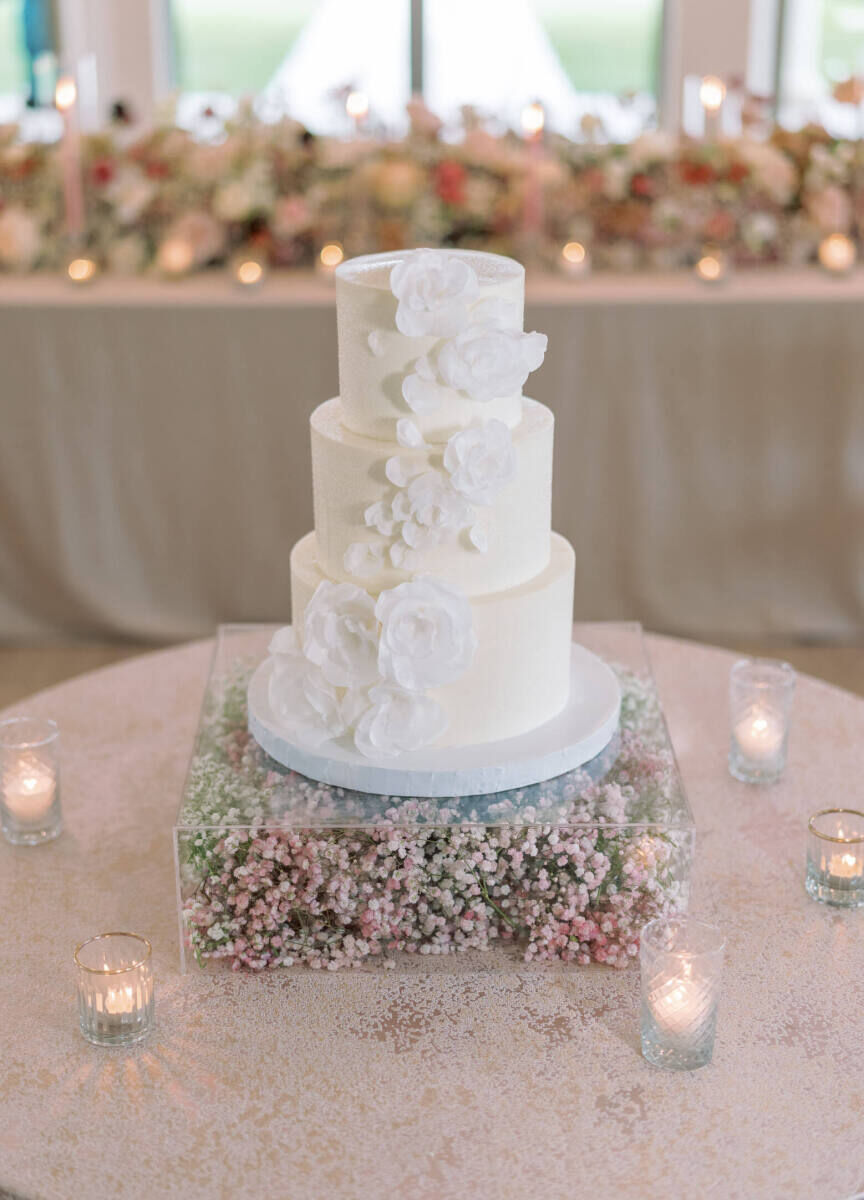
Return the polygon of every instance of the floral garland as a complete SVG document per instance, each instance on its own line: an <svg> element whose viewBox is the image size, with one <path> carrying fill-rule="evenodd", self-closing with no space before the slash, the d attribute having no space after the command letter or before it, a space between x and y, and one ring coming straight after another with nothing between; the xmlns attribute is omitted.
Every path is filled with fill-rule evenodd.
<svg viewBox="0 0 864 1200"><path fill-rule="evenodd" d="M561 264L561 246L575 238L589 249L595 269L679 269L698 259L706 242L722 246L739 265L810 262L824 234L840 231L857 236L864 223L864 144L838 141L814 126L794 134L777 129L767 141L749 136L705 143L652 131L624 146L572 142L552 134L530 149L513 134L494 136L475 122L458 144L441 141L433 125L419 123L402 142L319 139L291 120L265 125L246 112L221 130L221 141L202 145L181 129L164 126L130 140L107 132L82 139L82 162L87 222L85 244L105 269L126 275L169 268L168 248L180 241L190 250L185 270L224 263L237 248L253 248L277 267L309 265L325 242L339 241L348 255L419 245L444 245L486 249L519 257L529 254L551 268ZM0 269L19 271L62 268L66 248L59 148L19 142L15 126L0 129ZM526 229L527 200L541 190L542 224Z"/></svg>
<svg viewBox="0 0 864 1200"><path fill-rule="evenodd" d="M249 670L240 670L211 689L177 828L184 927L199 964L212 960L255 970L295 965L332 969L376 963L392 967L397 953L432 956L513 946L526 959L626 966L637 955L639 931L645 921L686 907L692 831L657 697L651 681L619 669L623 697L620 741L594 772L586 768L518 792L446 801L396 800L333 789L284 770L267 757L247 731L246 692Z"/></svg>

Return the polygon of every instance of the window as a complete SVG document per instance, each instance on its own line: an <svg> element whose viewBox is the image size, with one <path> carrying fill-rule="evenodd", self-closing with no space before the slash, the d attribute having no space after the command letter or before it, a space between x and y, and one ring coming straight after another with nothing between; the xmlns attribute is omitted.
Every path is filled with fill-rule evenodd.
<svg viewBox="0 0 864 1200"><path fill-rule="evenodd" d="M598 119L609 138L633 138L655 115L663 0L423 0L422 9L424 92L427 105L449 122L458 119L460 107L467 104L510 125L517 125L522 106L535 99L543 100L550 126L573 136L586 113ZM259 108L274 115L286 111L317 132L346 133L351 124L345 113L345 94L353 88L368 96L370 119L396 133L405 128L405 105L410 93L410 52L412 7L410 0L247 0L240 11L235 0L172 0L176 80L190 112L206 97L219 109L225 97L253 93L260 97Z"/></svg>
<svg viewBox="0 0 864 1200"><path fill-rule="evenodd" d="M858 138L862 135L861 100L851 79L864 76L864 0L786 0L783 20L779 118L783 126L798 128L811 121L823 124L833 135Z"/></svg>
<svg viewBox="0 0 864 1200"><path fill-rule="evenodd" d="M550 126L571 136L579 132L580 119L589 114L601 120L604 132L613 139L636 136L655 112L662 11L661 0L426 0L425 55L426 96L431 108L446 117L466 102L516 125L521 108L535 98L544 102Z"/></svg>

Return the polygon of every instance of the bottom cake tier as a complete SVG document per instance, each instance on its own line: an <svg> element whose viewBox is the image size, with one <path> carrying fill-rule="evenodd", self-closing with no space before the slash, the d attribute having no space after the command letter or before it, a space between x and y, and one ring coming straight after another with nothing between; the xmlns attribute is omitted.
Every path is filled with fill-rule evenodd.
<svg viewBox="0 0 864 1200"><path fill-rule="evenodd" d="M575 561L573 549L565 537L552 533L549 564L538 576L508 590L469 597L477 648L469 670L455 682L429 691L429 696L443 707L448 719L448 730L434 743L437 748L494 742L517 736L550 721L567 703L570 686L570 647ZM292 622L295 629L302 630L305 610L319 584L328 579L318 564L315 534L310 533L294 546L291 556Z"/></svg>
<svg viewBox="0 0 864 1200"><path fill-rule="evenodd" d="M637 626L578 625L573 636L613 667L622 695L619 736L592 762L541 784L504 793L435 799L397 798L330 787L279 766L248 734L246 698L249 680L265 657L275 626L224 627L220 633L175 834L183 965L220 963L257 970L280 967L410 966L434 958L444 964L494 950L502 963L544 960L624 966L636 956L640 931L646 920L686 908L694 827Z"/></svg>

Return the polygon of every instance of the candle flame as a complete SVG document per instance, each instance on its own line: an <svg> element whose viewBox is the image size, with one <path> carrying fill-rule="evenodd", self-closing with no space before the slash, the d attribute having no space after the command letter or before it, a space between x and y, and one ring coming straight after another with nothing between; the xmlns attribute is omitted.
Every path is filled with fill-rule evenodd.
<svg viewBox="0 0 864 1200"><path fill-rule="evenodd" d="M263 269L262 264L254 260L248 260L240 263L237 268L236 273L237 280L242 284L247 285L252 285L257 283L263 278Z"/></svg>
<svg viewBox="0 0 864 1200"><path fill-rule="evenodd" d="M344 257L344 252L342 246L338 243L329 243L322 247L320 254L320 260L323 266L330 268L334 268L342 262Z"/></svg>
<svg viewBox="0 0 864 1200"><path fill-rule="evenodd" d="M699 95L701 103L706 110L716 112L722 106L726 93L726 87L722 79L716 76L708 75L701 80Z"/></svg>
<svg viewBox="0 0 864 1200"><path fill-rule="evenodd" d="M347 115L355 120L360 121L368 115L369 107L368 95L360 91L351 91L346 98L346 111Z"/></svg>
<svg viewBox="0 0 864 1200"><path fill-rule="evenodd" d="M67 267L67 273L70 279L74 282L86 282L92 279L96 272L96 265L91 259L85 258L75 258L70 261Z"/></svg>
<svg viewBox="0 0 864 1200"><path fill-rule="evenodd" d="M722 273L722 264L720 260L716 255L705 255L697 262L696 269L698 275L704 280L713 282L719 279Z"/></svg>
<svg viewBox="0 0 864 1200"><path fill-rule="evenodd" d="M545 112L542 104L538 102L534 102L523 108L521 115L521 123L523 131L526 135L537 135L543 130L545 123Z"/></svg>
<svg viewBox="0 0 864 1200"><path fill-rule="evenodd" d="M65 76L58 79L55 90L55 103L57 108L62 112L67 112L73 107L77 99L77 87L74 79L70 76Z"/></svg>
<svg viewBox="0 0 864 1200"><path fill-rule="evenodd" d="M857 255L855 244L850 238L840 233L833 233L823 239L819 246L818 255L820 264L828 270L835 272L846 272L854 265Z"/></svg>
<svg viewBox="0 0 864 1200"><path fill-rule="evenodd" d="M578 265L584 262L586 257L586 249L581 243L576 241L566 243L562 250L562 256L567 262Z"/></svg>

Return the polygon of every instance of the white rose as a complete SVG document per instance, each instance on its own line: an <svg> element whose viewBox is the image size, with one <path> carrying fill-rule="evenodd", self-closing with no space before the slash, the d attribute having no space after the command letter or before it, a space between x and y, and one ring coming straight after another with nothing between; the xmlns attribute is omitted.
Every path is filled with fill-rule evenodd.
<svg viewBox="0 0 864 1200"><path fill-rule="evenodd" d="M345 733L356 708L356 693L348 693L341 697L335 687L324 678L320 668L309 662L298 649L293 629L287 628L277 632L270 645L273 664L268 687L268 696L272 711L287 728L302 730L305 738L315 744Z"/></svg>
<svg viewBox="0 0 864 1200"><path fill-rule="evenodd" d="M443 460L454 489L474 504L488 505L493 503L499 491L513 480L516 474L516 459L510 431L503 422L493 419L482 425L475 426L453 435L448 441Z"/></svg>
<svg viewBox="0 0 864 1200"><path fill-rule="evenodd" d="M40 227L37 221L30 213L19 207L11 206L0 212L0 264L14 269L25 270L33 266L39 257L41 245Z"/></svg>
<svg viewBox="0 0 864 1200"><path fill-rule="evenodd" d="M403 522L401 535L406 544L414 549L422 549L445 540L473 522L474 513L464 499L458 495L443 474L436 470L429 470L420 475L395 497L392 504L392 514L396 521Z"/></svg>
<svg viewBox="0 0 864 1200"><path fill-rule="evenodd" d="M447 386L465 393L474 400L487 401L520 393L529 373L541 366L546 352L547 336L536 332L528 333L510 329L478 327L468 329L443 345L438 356L438 369L441 377Z"/></svg>
<svg viewBox="0 0 864 1200"><path fill-rule="evenodd" d="M477 643L473 629L470 603L460 591L438 580L424 578L401 584L380 594L374 611L382 625L378 653L378 665L381 674L401 687L416 691L439 686L455 681L470 667Z"/></svg>
<svg viewBox="0 0 864 1200"><path fill-rule="evenodd" d="M421 250L408 255L391 270L390 287L398 302L396 317L396 328L406 336L452 336L467 325L469 307L479 293L479 283L476 273L466 261L445 251Z"/></svg>
<svg viewBox="0 0 864 1200"><path fill-rule="evenodd" d="M377 659L377 630L374 602L367 592L353 584L347 583L336 584L321 582L305 611L303 649L306 659L320 667L327 682L336 686L359 687L368 686L378 678Z"/></svg>
<svg viewBox="0 0 864 1200"><path fill-rule="evenodd" d="M443 708L429 697L388 684L371 688L369 695L372 705L361 717L355 729L354 742L360 753L369 758L391 757L418 749L435 741L445 732L448 722Z"/></svg>

